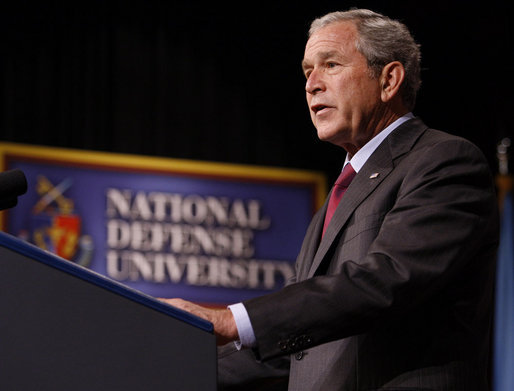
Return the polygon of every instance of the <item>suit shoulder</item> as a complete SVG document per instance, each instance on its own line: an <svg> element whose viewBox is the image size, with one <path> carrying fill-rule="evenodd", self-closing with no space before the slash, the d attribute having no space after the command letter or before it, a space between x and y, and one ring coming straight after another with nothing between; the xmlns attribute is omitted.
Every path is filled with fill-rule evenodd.
<svg viewBox="0 0 514 391"><path fill-rule="evenodd" d="M431 128L427 128L423 134L420 139L426 142L436 143L443 142L447 142L468 143L474 145L471 141L459 136L451 134L447 132L440 130Z"/></svg>
<svg viewBox="0 0 514 391"><path fill-rule="evenodd" d="M465 138L448 133L437 129L427 128L418 140L414 147L415 150L426 149L433 152L435 151L444 150L448 152L453 152L450 154L463 154L475 156L481 159L485 159L483 152L480 148L470 141Z"/></svg>

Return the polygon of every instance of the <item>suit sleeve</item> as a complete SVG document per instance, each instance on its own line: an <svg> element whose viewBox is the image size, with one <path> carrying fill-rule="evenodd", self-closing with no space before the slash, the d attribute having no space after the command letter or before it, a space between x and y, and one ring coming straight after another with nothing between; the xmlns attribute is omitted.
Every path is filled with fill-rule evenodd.
<svg viewBox="0 0 514 391"><path fill-rule="evenodd" d="M237 350L233 343L218 347L218 380L217 389L226 391L233 390L255 391L260 390L266 390L270 391L287 390L288 386L289 364L289 356L280 357L270 360L265 363L256 361L255 356L251 350Z"/></svg>
<svg viewBox="0 0 514 391"><path fill-rule="evenodd" d="M318 276L290 285L277 292L245 302L257 340L257 353L263 360L290 353L331 341L366 332L379 324L400 318L445 291L466 271L473 268L480 269L479 263L493 257L481 257L487 252L494 251L497 237L496 202L488 165L479 150L468 142L455 138L426 146L398 161L389 181L381 182L385 186L390 186L393 200L384 212L383 223L365 253L360 258L348 259L344 258L344 246L338 246L338 250L331 253L332 258L324 261L341 263L336 274Z"/></svg>

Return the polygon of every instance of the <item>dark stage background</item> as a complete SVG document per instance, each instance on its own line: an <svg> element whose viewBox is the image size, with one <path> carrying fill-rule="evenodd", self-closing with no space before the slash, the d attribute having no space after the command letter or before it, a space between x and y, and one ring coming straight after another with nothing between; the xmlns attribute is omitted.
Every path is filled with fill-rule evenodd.
<svg viewBox="0 0 514 391"><path fill-rule="evenodd" d="M312 169L325 172L330 180L337 174L344 155L338 148L318 141L306 107L300 66L308 25L313 18L330 11L356 6L370 8L404 21L422 46L423 60L423 83L415 112L430 126L466 137L480 146L496 173L495 145L501 138L512 134L513 92L513 7L506 4L436 1L319 1L302 4L281 2L199 3L192 1L93 1L12 2L2 6L0 17L1 52L0 67L0 140L32 144L200 160Z"/></svg>

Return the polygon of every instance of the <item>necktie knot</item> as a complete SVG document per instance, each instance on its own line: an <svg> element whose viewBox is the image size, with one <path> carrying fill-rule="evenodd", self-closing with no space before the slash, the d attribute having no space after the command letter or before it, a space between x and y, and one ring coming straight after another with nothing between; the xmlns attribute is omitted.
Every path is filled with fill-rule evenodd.
<svg viewBox="0 0 514 391"><path fill-rule="evenodd" d="M324 234L337 207L347 189L354 177L355 177L356 173L352 166L348 163L343 170L337 179L334 185L329 201L325 218L323 230L323 234Z"/></svg>
<svg viewBox="0 0 514 391"><path fill-rule="evenodd" d="M337 179L335 183L336 186L344 187L348 187L356 174L355 170L353 168L349 162L344 168L343 170Z"/></svg>

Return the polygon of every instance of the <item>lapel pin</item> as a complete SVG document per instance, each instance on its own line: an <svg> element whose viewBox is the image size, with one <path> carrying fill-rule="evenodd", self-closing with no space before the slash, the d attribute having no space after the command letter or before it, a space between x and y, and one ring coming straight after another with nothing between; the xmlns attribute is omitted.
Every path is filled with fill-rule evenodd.
<svg viewBox="0 0 514 391"><path fill-rule="evenodd" d="M374 179L378 177L379 175L378 171L377 173L375 173L371 174L369 178L372 179Z"/></svg>

